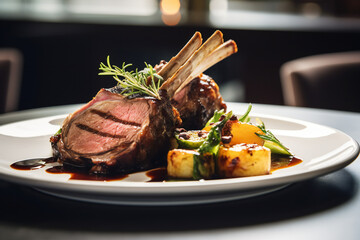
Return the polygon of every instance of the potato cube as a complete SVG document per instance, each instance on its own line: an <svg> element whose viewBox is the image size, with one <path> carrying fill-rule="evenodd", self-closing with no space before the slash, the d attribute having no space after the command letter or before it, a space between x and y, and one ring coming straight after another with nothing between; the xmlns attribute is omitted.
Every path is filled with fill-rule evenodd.
<svg viewBox="0 0 360 240"><path fill-rule="evenodd" d="M191 178L193 177L194 155L199 155L198 151L193 150L179 149L174 149L170 151L169 150L167 157L167 170L168 174L170 177L179 178Z"/></svg>
<svg viewBox="0 0 360 240"><path fill-rule="evenodd" d="M218 162L219 176L222 177L241 177L261 175L269 174L271 169L271 152L268 148L255 144L237 144L229 147L221 146L219 152Z"/></svg>

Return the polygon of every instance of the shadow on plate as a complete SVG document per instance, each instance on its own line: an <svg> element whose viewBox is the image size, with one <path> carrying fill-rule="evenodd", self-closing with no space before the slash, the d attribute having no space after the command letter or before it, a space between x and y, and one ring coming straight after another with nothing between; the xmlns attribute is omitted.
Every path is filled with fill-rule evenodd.
<svg viewBox="0 0 360 240"><path fill-rule="evenodd" d="M161 232L214 229L248 226L278 221L282 221L298 217L314 214L334 208L347 202L355 195L358 189L355 179L349 172L343 169L337 172L321 177L292 185L282 190L265 195L236 201L214 204L168 207L136 207L85 203L58 198L46 195L26 187L0 182L0 190L2 194L0 201L0 225L29 227L39 229L68 230L94 232Z"/></svg>

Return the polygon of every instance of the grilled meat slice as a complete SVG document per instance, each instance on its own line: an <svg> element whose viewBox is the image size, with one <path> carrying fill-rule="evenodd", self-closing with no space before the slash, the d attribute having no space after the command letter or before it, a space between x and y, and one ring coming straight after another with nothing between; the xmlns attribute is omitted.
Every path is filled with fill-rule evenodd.
<svg viewBox="0 0 360 240"><path fill-rule="evenodd" d="M110 169L120 169L125 172L131 172L139 170L148 169L162 163L162 157L167 150L167 146L176 126L180 120L178 113L171 105L165 91L161 93L162 100L149 97L143 97L130 99L108 90L103 89L98 92L95 98L82 108L67 117L63 124L62 132L60 137L57 142L53 142L54 153L57 153L60 161L69 164L82 166L85 164L94 165L93 171L105 173Z"/></svg>

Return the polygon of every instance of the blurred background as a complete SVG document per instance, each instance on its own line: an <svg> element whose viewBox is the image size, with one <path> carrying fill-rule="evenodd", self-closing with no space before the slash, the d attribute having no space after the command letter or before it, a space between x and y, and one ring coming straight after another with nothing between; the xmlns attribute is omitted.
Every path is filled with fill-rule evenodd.
<svg viewBox="0 0 360 240"><path fill-rule="evenodd" d="M360 0L193 0L0 0L0 49L14 49L20 57L18 84L19 94L15 109L19 110L58 105L88 102L101 87L112 87L116 82L98 75L98 65L110 55L112 64L121 65L124 61L142 69L145 62L154 65L163 59L168 60L178 52L195 31L200 31L205 39L219 28L224 34L225 40L232 39L238 43L238 53L219 63L205 72L214 78L219 85L224 98L228 101L234 101L283 105L284 101L279 71L283 64L294 59L318 54L360 50ZM0 90L0 94L5 96L7 86Z"/></svg>

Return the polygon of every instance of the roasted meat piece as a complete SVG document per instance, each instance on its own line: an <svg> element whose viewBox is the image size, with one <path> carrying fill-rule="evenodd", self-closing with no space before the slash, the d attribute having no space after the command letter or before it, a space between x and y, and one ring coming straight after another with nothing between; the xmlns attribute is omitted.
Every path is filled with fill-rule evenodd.
<svg viewBox="0 0 360 240"><path fill-rule="evenodd" d="M74 165L82 166L90 160L90 164L98 166L90 171L97 172L106 173L109 168L116 166L116 169L121 169L125 172L129 172L149 168L158 165L162 158L158 156L162 154L166 151L171 136L175 128L181 121L175 109L171 105L166 95L166 91L161 93L162 99L160 100L150 97L146 97L129 99L111 90L101 89L93 100L77 111L67 117L63 124L61 136L59 141L53 143L60 161L70 163Z"/></svg>
<svg viewBox="0 0 360 240"><path fill-rule="evenodd" d="M179 111L182 121L182 127L189 130L194 129L201 129L206 123L213 115L216 110L224 109L226 112L226 105L221 95L220 96L219 88L215 81L210 77L204 74L199 75L201 76L195 78L180 91L176 93L173 97L171 101L172 105Z"/></svg>
<svg viewBox="0 0 360 240"><path fill-rule="evenodd" d="M155 97L146 97L146 91L133 90L133 85L129 87L123 82L113 89L101 89L93 100L80 109L68 116L63 123L61 134L51 138L54 154L61 162L74 166L84 166L89 168L90 172L106 174L110 171L120 171L125 173L148 169L162 163L169 148L169 140L173 136L175 128L180 125L181 121L178 111L172 106L171 99L174 99L173 103L183 111L184 117L189 122L194 117L200 116L199 121L205 121L215 109L224 107L216 84L209 78L204 76L196 78L208 68L237 51L236 43L231 40L224 43L221 32L217 31L202 45L201 33L197 32L180 52L167 63L161 62L162 66L155 69L160 77L156 81L153 77L148 77L137 82L143 88L155 86L159 83ZM199 95L190 95L188 87L193 88L198 88ZM177 93L186 95L185 102L176 97ZM125 96L123 91L131 91L130 95ZM138 75L130 79L136 82ZM206 89L206 93L201 95L202 89ZM160 86L161 76L164 82ZM113 70L108 60L109 69ZM150 68L146 68L148 72L153 70ZM121 82L117 74L115 78Z"/></svg>

